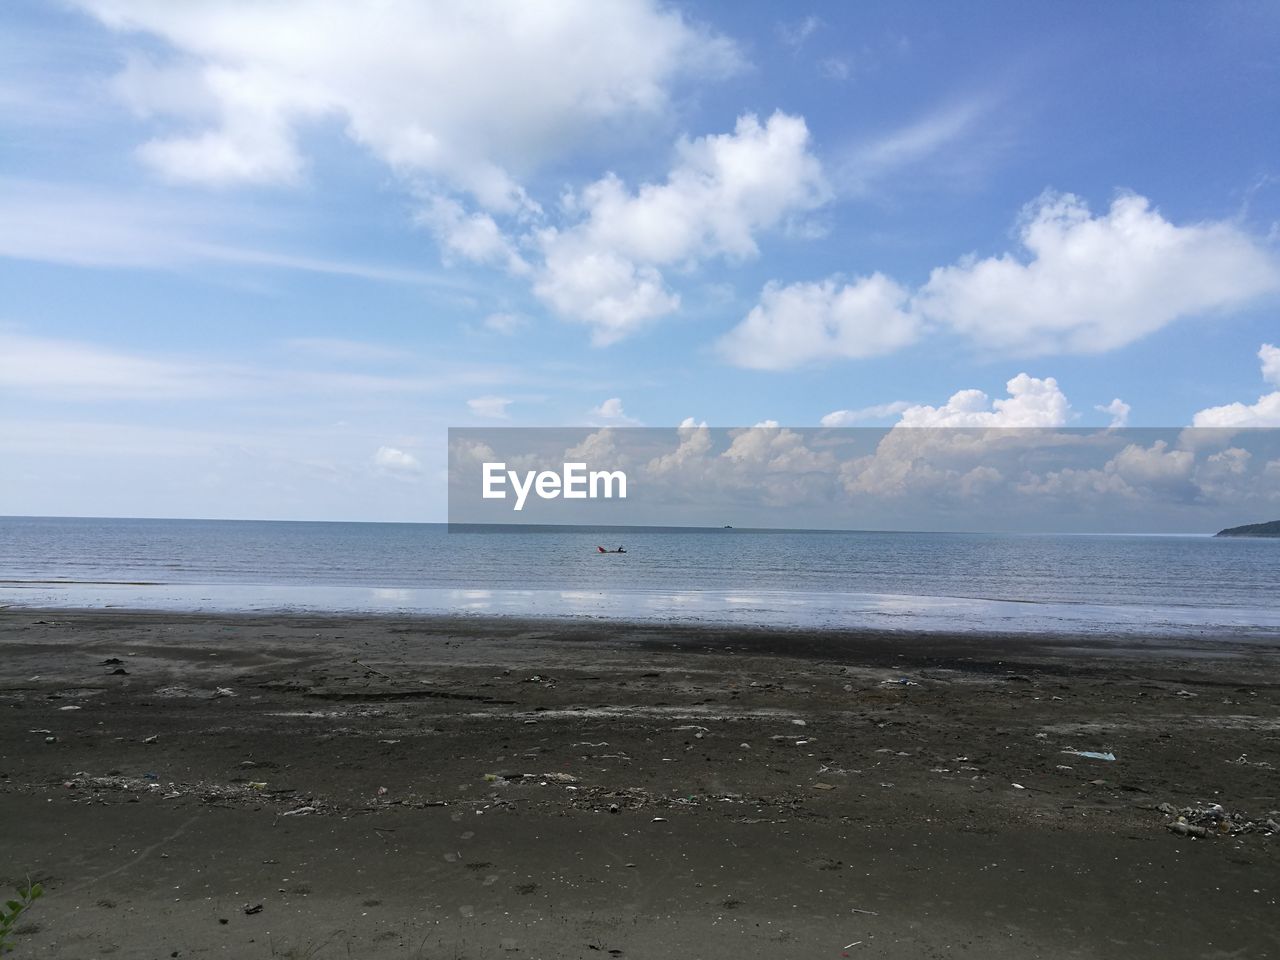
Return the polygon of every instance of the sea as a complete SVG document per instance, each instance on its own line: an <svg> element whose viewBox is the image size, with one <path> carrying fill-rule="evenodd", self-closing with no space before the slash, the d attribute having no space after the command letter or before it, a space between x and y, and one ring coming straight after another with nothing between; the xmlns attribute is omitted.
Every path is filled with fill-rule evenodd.
<svg viewBox="0 0 1280 960"><path fill-rule="evenodd" d="M861 630L1052 633L1082 635L1220 636L1269 642L1280 638L1280 540L1215 538L1197 535L1083 535L649 528L450 528L444 524L0 517L0 605L32 609L101 608L203 611L419 614L572 618Z"/></svg>

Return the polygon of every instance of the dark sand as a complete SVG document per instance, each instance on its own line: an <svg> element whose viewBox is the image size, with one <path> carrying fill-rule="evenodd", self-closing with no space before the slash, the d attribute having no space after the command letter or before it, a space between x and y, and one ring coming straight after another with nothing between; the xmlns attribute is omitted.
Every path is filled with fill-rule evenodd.
<svg viewBox="0 0 1280 960"><path fill-rule="evenodd" d="M1280 958L1280 838L1265 829L1198 839L1172 834L1159 807L1213 804L1262 822L1280 807L1280 650L1221 638L1186 643L746 631L553 622L8 611L0 614L0 879L9 887L30 873L48 890L20 927L18 958L681 958ZM1115 751L1115 763L1067 755L1068 748Z"/></svg>

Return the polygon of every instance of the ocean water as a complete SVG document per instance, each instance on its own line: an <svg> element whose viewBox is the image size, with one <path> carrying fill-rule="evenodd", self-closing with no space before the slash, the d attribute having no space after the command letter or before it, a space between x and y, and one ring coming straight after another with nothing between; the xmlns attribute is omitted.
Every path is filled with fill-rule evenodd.
<svg viewBox="0 0 1280 960"><path fill-rule="evenodd" d="M445 525L0 517L0 604L31 607L123 607L152 609L507 614L878 629L1024 631L1075 633L1214 634L1280 639L1280 541L1189 536L1110 536L647 529L642 530L451 533ZM627 547L626 554L599 554L596 545Z"/></svg>

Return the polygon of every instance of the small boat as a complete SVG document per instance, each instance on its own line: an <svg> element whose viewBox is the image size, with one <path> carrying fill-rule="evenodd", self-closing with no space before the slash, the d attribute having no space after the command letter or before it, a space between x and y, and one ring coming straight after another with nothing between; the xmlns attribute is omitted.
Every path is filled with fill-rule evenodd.
<svg viewBox="0 0 1280 960"><path fill-rule="evenodd" d="M597 548L598 552L602 554L611 554L613 553L622 554L626 553L625 549L621 546L614 550L610 550L598 545Z"/></svg>

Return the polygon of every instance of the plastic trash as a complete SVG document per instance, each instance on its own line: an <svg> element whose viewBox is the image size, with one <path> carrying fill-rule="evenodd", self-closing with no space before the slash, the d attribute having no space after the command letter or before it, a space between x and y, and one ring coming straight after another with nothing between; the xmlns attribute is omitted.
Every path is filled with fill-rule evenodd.
<svg viewBox="0 0 1280 960"><path fill-rule="evenodd" d="M1062 751L1063 753L1086 758L1111 762L1117 759L1113 752L1082 751L1073 749L1067 749Z"/></svg>

